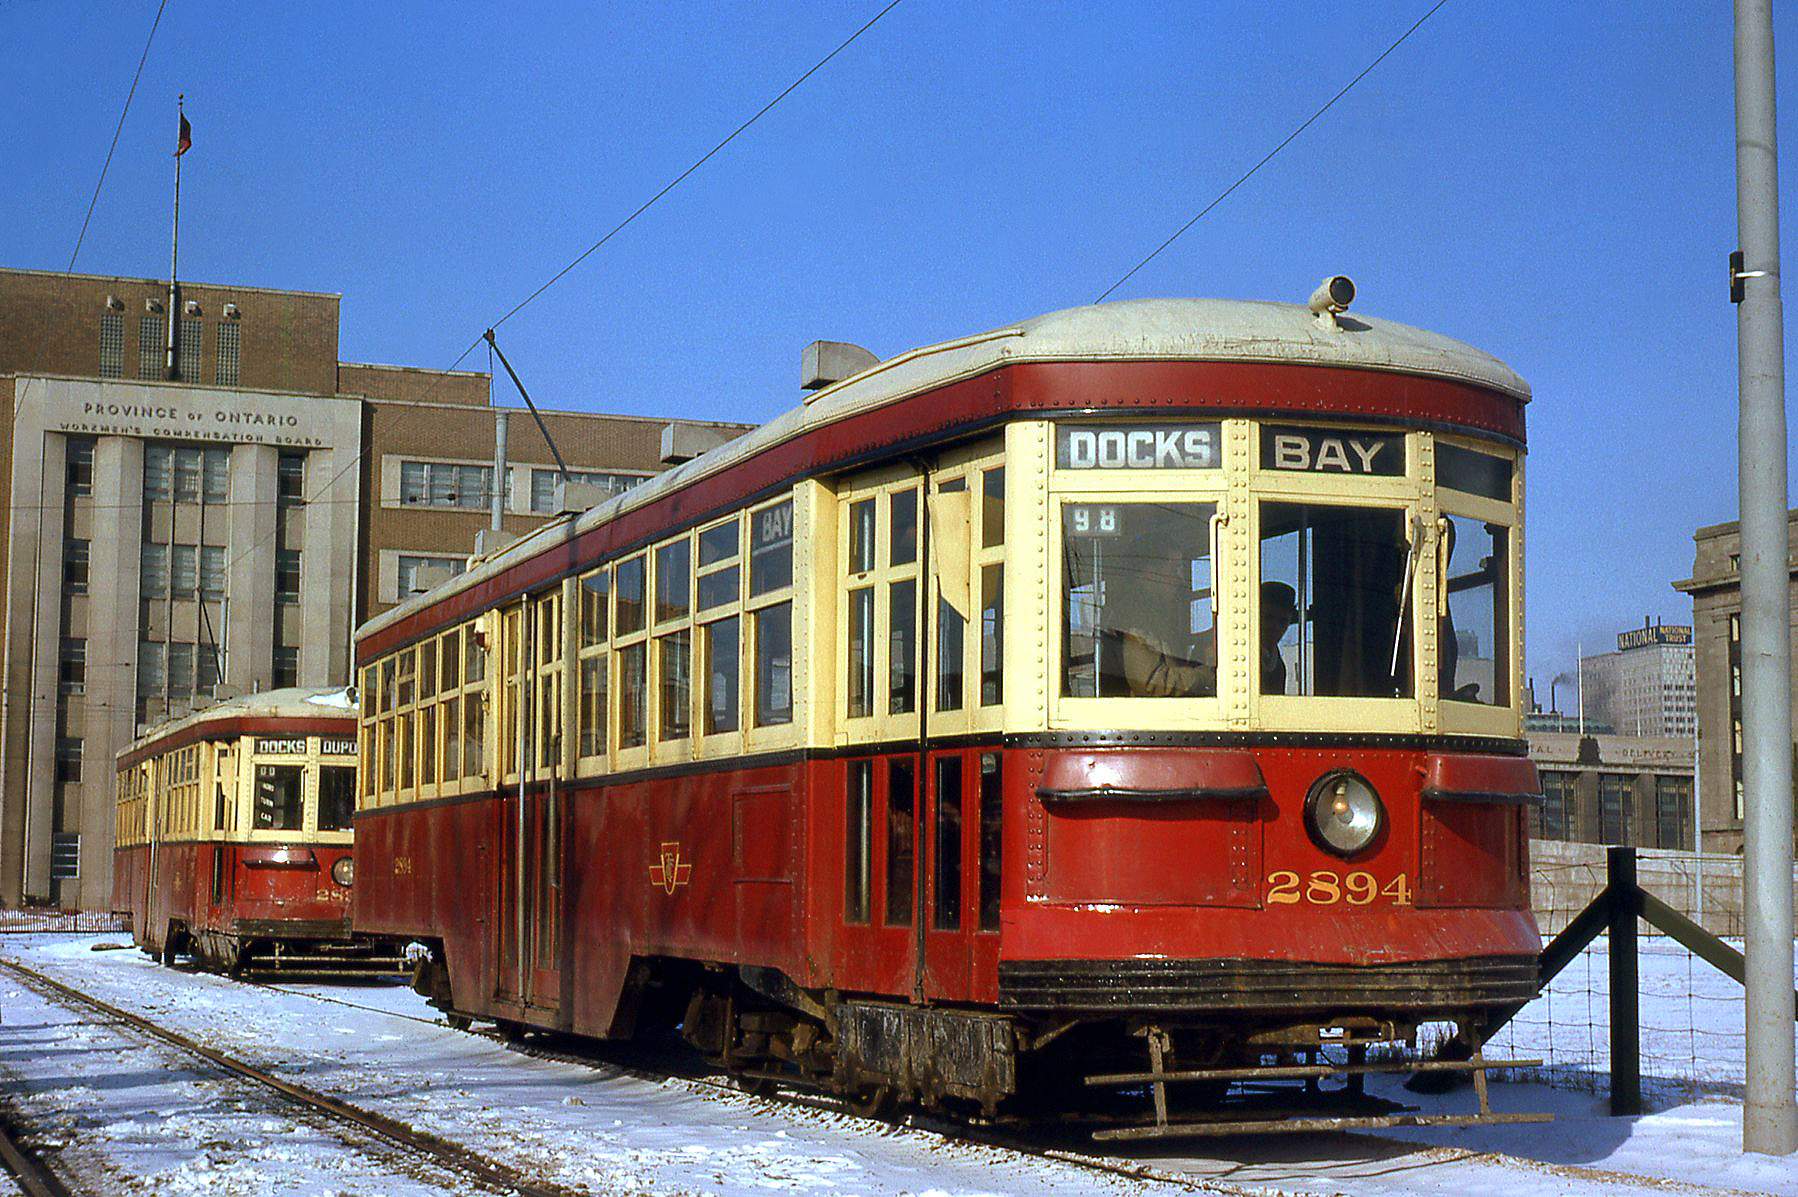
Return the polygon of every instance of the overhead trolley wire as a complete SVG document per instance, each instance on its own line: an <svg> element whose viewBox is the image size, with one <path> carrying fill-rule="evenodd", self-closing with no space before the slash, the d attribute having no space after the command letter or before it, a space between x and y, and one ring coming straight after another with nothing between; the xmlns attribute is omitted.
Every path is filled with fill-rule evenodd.
<svg viewBox="0 0 1798 1197"><path fill-rule="evenodd" d="M1194 216L1097 297L1095 303L1103 301L1158 256L1189 229L1249 179L1331 108L1400 46L1449 0L1438 1L1367 66L1301 124Z"/></svg>
<svg viewBox="0 0 1798 1197"><path fill-rule="evenodd" d="M901 0L892 1L761 108L570 262L491 325L489 331L496 329L528 305L629 225L776 106L899 5ZM470 344L449 368L454 370L484 339L484 334Z"/></svg>
<svg viewBox="0 0 1798 1197"><path fill-rule="evenodd" d="M137 87L144 69L155 35L168 0L162 0L148 36L128 93L116 128L73 250L66 273L72 273L114 154Z"/></svg>
<svg viewBox="0 0 1798 1197"><path fill-rule="evenodd" d="M504 323L528 305L604 245L744 132L897 7L903 0L891 0L880 11L853 32L756 112L574 259L489 326L489 331ZM365 444L321 485L314 488L314 496L326 495L348 472L359 468L368 449ZM227 569L246 553L254 554L275 537L272 529L251 546L232 555L227 562ZM486 339L483 331L442 373L453 371ZM431 384L416 402L422 403L442 383L440 378ZM397 412L399 418L411 418L421 409L413 408ZM494 486L504 485L503 480L495 478ZM308 501L318 501L309 495Z"/></svg>

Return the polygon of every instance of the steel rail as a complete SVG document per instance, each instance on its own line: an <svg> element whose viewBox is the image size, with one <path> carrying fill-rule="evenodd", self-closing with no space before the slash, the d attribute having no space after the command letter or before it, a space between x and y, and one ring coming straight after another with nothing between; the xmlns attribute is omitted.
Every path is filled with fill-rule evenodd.
<svg viewBox="0 0 1798 1197"><path fill-rule="evenodd" d="M25 984L100 1013L143 1034L201 1058L228 1073L269 1087L304 1109L359 1128L407 1150L425 1156L488 1185L527 1197L575 1197L575 1190L528 1181L517 1170L488 1159L468 1149L384 1116L285 1080L66 985L17 962L0 958L0 967L16 975Z"/></svg>
<svg viewBox="0 0 1798 1197"><path fill-rule="evenodd" d="M40 1155L23 1147L15 1137L19 1128L8 1120L0 1119L0 1162L13 1177L26 1197L71 1197L71 1191Z"/></svg>

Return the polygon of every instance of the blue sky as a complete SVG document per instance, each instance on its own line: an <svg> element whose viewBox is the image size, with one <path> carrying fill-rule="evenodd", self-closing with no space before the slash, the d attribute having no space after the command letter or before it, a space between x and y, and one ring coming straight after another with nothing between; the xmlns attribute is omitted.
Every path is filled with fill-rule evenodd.
<svg viewBox="0 0 1798 1197"><path fill-rule="evenodd" d="M1355 278L1359 311L1446 332L1500 356L1531 382L1527 588L1528 667L1539 686L1647 615L1686 623L1690 604L1668 584L1690 573L1694 529L1735 518L1735 315L1725 292L1725 257L1736 242L1731 18L1728 6L1449 2L1343 100L1113 297L1184 295L1301 301L1328 272ZM907 0L624 232L499 328L501 343L543 406L763 421L796 401L800 349L817 338L856 341L882 356L1093 300L1338 91L1431 6L1426 0L1376 5L1258 3L967 4ZM344 359L447 368L495 322L876 13L883 3L217 5L169 0L75 268L84 274L165 275L176 95L185 91L195 139L183 171L182 274L189 279L341 293ZM8 119L0 266L66 269L157 4L0 0L0 94ZM1778 28L1783 141L1798 102L1791 28ZM487 369L485 346L461 364Z"/></svg>

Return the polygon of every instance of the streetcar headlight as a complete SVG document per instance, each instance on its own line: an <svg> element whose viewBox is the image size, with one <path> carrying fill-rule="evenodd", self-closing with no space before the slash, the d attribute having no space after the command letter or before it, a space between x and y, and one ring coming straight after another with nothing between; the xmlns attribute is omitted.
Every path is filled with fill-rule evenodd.
<svg viewBox="0 0 1798 1197"><path fill-rule="evenodd" d="M1353 772L1341 770L1325 774L1310 788L1306 804L1306 817L1309 830L1319 845L1332 852L1345 857L1361 852L1371 845L1382 829L1384 821L1383 807L1371 784Z"/></svg>
<svg viewBox="0 0 1798 1197"><path fill-rule="evenodd" d="M355 869L353 856L345 856L338 859L331 867L331 877L339 885L347 888L353 885Z"/></svg>

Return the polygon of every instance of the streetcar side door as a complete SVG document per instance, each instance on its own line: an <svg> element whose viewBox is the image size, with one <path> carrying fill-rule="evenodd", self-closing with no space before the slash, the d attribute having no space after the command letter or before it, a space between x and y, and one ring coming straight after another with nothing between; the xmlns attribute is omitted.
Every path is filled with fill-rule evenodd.
<svg viewBox="0 0 1798 1197"><path fill-rule="evenodd" d="M561 763L564 737L563 598L560 588L535 595L506 610L501 618L500 713L501 787L499 952L498 995L538 1010L560 1009L565 908L564 865L567 801Z"/></svg>

